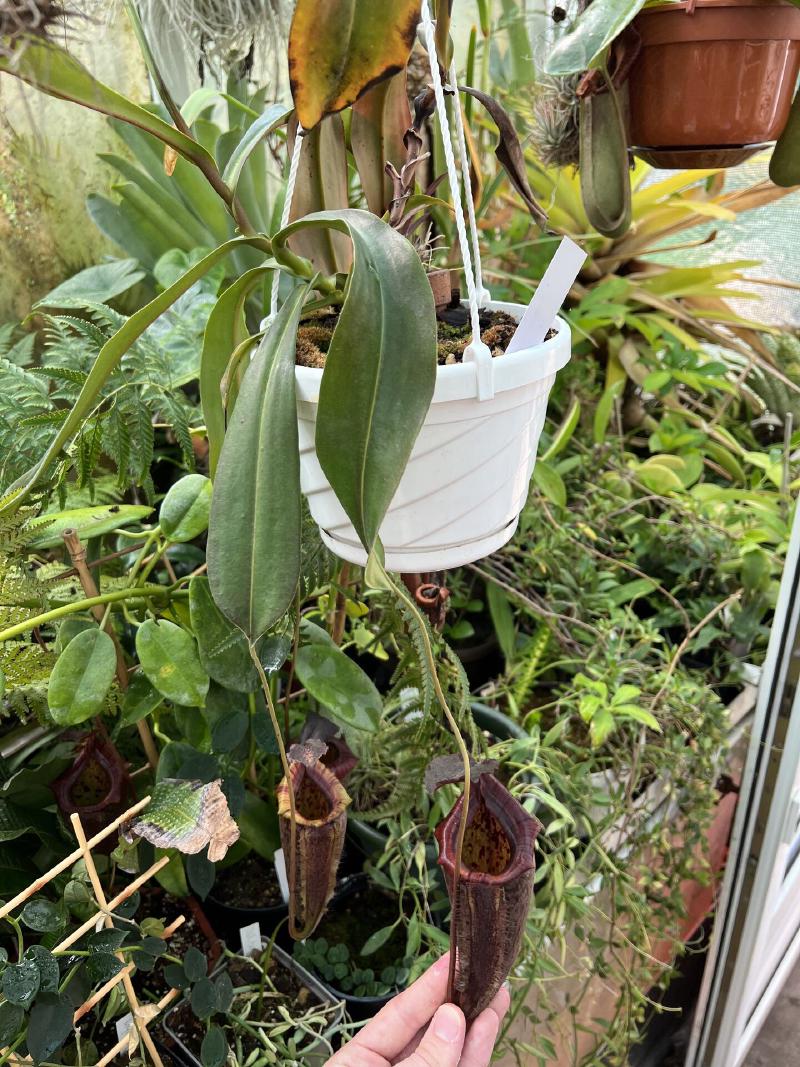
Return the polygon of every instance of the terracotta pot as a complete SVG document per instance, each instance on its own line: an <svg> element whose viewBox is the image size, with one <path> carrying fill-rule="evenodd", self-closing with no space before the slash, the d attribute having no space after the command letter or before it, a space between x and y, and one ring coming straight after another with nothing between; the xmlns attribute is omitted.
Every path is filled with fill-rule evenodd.
<svg viewBox="0 0 800 1067"><path fill-rule="evenodd" d="M689 0L640 13L634 24L641 37L642 50L630 73L630 144L636 155L655 166L668 169L735 166L778 138L787 121L800 65L800 10L784 0Z"/></svg>

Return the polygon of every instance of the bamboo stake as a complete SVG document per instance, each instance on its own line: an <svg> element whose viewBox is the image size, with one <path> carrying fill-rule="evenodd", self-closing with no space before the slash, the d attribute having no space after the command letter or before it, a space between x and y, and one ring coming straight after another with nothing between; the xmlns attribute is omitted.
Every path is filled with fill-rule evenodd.
<svg viewBox="0 0 800 1067"><path fill-rule="evenodd" d="M116 908L133 894L139 888L159 871L170 862L169 856L165 856L154 864L150 868L131 883L106 906L109 916ZM96 926L99 917L97 913L64 939L52 950L54 953L65 950Z"/></svg>
<svg viewBox="0 0 800 1067"><path fill-rule="evenodd" d="M125 973L131 975L136 968L136 964L132 962L110 979L76 1010L73 1016L73 1025L77 1024L78 1021L108 995L114 987L121 982ZM185 916L179 916L163 933L163 938L167 939L186 921Z"/></svg>
<svg viewBox="0 0 800 1067"><path fill-rule="evenodd" d="M94 857L88 845L79 816L76 812L70 818L73 829L82 851L84 860L97 903L104 914L104 923L107 929L113 929L114 925L102 885L94 863ZM151 1057L155 1067L165 1067L145 1022L140 1017L138 1000L131 979L130 973L126 968L121 972L123 988L131 1010L132 1017L140 1038ZM124 965L124 956L119 950L116 954Z"/></svg>
<svg viewBox="0 0 800 1067"><path fill-rule="evenodd" d="M86 550L75 528L69 528L63 532L62 537L69 553L73 566L85 595L89 600L99 596L99 591L86 562ZM116 655L116 676L121 690L125 692L128 687L128 674L123 651L113 627L109 625L110 620L105 619L105 608L99 604L91 609L93 615L100 625L109 634L114 644ZM159 755L151 732L145 720L139 720L136 725L148 761L154 770L158 765Z"/></svg>
<svg viewBox="0 0 800 1067"><path fill-rule="evenodd" d="M101 1001L123 980L123 976L129 976L135 971L136 967L135 963L130 963L102 986L73 1013L73 1026L76 1025L81 1018L90 1011Z"/></svg>
<svg viewBox="0 0 800 1067"><path fill-rule="evenodd" d="M169 857L163 857L135 879L111 900L107 900L95 865L92 849L148 805L149 796L130 808L100 832L87 840L78 813L71 815L71 822L79 847L0 909L0 920L40 890L79 859L83 858L99 910L52 949L53 954L64 952L85 934L96 928L100 919L108 929L113 927L112 912L169 862ZM79 1006L73 1014L73 1025L104 1000L115 987L122 984L131 1012L133 1024L155 1067L164 1067L147 1026L180 994L172 989L155 1005L140 1005L130 978L136 968L135 962L130 962ZM129 1047L131 1036L129 1031L95 1067L105 1067ZM0 1050L0 1059L12 1067L28 1067L32 1062L30 1056L18 1056L12 1049ZM167 941L187 919L181 915L165 928L162 936ZM124 963L122 951L115 954Z"/></svg>
<svg viewBox="0 0 800 1067"><path fill-rule="evenodd" d="M93 1067L108 1067L118 1055L126 1050L128 1046L128 1036L127 1034ZM179 995L179 991L173 989L168 992L156 1005L157 1014L161 1014L166 1007Z"/></svg>
<svg viewBox="0 0 800 1067"><path fill-rule="evenodd" d="M38 892L58 875L82 858L82 849L78 848L66 857L44 875L37 879L8 902L0 907L0 919L4 918L22 903ZM91 850L113 833L125 822L132 818L146 807L152 797L148 796L130 808L87 842L87 847ZM122 895L116 901L124 899Z"/></svg>

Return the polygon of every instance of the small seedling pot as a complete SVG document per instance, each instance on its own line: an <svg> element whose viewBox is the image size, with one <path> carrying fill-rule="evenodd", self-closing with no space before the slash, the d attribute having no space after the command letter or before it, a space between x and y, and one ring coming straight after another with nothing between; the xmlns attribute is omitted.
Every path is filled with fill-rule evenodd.
<svg viewBox="0 0 800 1067"><path fill-rule="evenodd" d="M372 1017L397 994L398 990L379 996L358 996L342 991L329 982L315 975L316 981L326 990L328 998L343 1003L349 1017L355 1021L362 1021ZM356 874L341 883L328 907L328 913L334 916L338 908L346 905L349 899L369 885L368 875Z"/></svg>
<svg viewBox="0 0 800 1067"><path fill-rule="evenodd" d="M558 318L553 325L556 334L539 345L493 359L494 395L489 399L479 400L476 364L439 365L431 406L380 532L387 569L407 573L445 570L480 559L502 546L513 536L527 496L549 395L556 374L570 359L570 330L566 322ZM322 369L297 366L296 373L302 487L325 544L342 559L363 566L367 559L356 533L322 471L315 450L315 430ZM525 307L515 303L490 302L487 307L521 318Z"/></svg>
<svg viewBox="0 0 800 1067"><path fill-rule="evenodd" d="M275 928L288 916L288 906L284 903L267 906L259 905L257 898L245 905L233 904L216 895L213 886L204 900L204 907L214 927L225 939L229 945L239 945L239 930L258 921L261 930L267 936L271 936Z"/></svg>
<svg viewBox="0 0 800 1067"><path fill-rule="evenodd" d="M728 167L742 162L779 137L787 122L800 66L800 10L786 0L687 0L642 12L633 23L641 36L642 49L631 71L629 86L630 108L629 143L636 155L654 166L667 169Z"/></svg>
<svg viewBox="0 0 800 1067"><path fill-rule="evenodd" d="M334 1000L326 986L313 975L297 963L277 945L272 946L272 956L284 968L294 973L317 1001L322 1005L333 1004ZM181 1005L179 1003L168 1012L163 1021L163 1029L173 1044L168 1050L170 1056L185 1067L202 1067L199 1054L189 1049L175 1031L173 1024L175 1015ZM320 1042L319 1048L314 1047L306 1051L304 1062L308 1067L322 1067L328 1057ZM263 938L262 947L267 948L268 940ZM215 973L219 973L226 968L223 964ZM341 1021L341 1012L336 1021Z"/></svg>
<svg viewBox="0 0 800 1067"><path fill-rule="evenodd" d="M261 930L270 935L274 930L288 916L288 906L284 904L272 907L238 907L227 904L213 897L213 889L205 901L205 907L216 928L223 934L229 944L238 944L239 930L258 921Z"/></svg>

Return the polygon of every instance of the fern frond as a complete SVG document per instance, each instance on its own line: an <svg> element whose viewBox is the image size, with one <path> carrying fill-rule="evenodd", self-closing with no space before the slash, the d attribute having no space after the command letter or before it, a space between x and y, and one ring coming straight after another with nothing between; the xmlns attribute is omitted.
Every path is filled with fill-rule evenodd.
<svg viewBox="0 0 800 1067"><path fill-rule="evenodd" d="M46 425L52 426L64 422L69 414L69 409L63 408L51 411L43 412L23 418L19 421L19 426L24 427Z"/></svg>
<svg viewBox="0 0 800 1067"><path fill-rule="evenodd" d="M54 379L70 382L80 386L84 384L88 376L85 372L79 371L73 368L55 365L46 365L32 368L31 373L42 375Z"/></svg>
<svg viewBox="0 0 800 1067"><path fill-rule="evenodd" d="M430 641L435 641L426 621L421 621L415 613L404 605L401 609L401 613L414 648L417 664L419 687L422 702L421 707L424 718L430 715L435 695L433 681L427 662L427 653L421 627L428 627L428 633Z"/></svg>

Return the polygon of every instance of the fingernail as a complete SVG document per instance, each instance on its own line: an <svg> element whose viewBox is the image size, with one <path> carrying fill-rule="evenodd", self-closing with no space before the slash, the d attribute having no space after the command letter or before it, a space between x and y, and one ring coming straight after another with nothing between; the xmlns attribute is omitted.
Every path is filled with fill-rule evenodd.
<svg viewBox="0 0 800 1067"><path fill-rule="evenodd" d="M433 1034L447 1043L454 1043L462 1040L463 1028L462 1013L452 1005L443 1005L436 1013L433 1023Z"/></svg>

